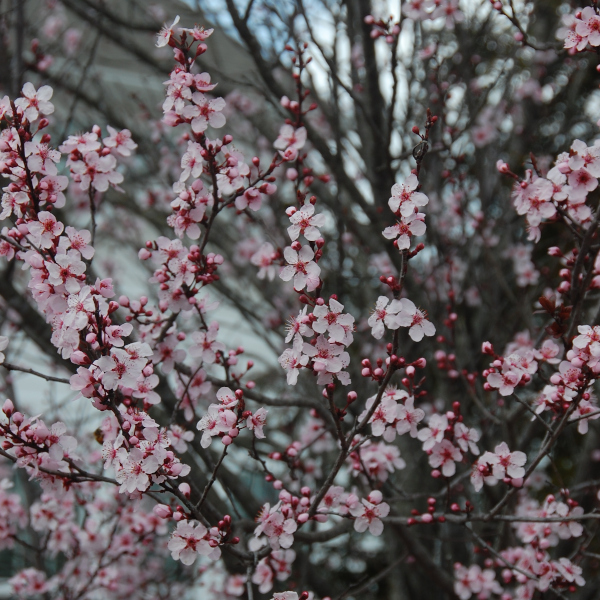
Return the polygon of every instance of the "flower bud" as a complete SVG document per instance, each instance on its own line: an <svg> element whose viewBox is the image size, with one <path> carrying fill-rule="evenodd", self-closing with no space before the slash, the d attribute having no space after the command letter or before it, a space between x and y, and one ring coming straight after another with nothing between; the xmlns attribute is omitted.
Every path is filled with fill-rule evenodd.
<svg viewBox="0 0 600 600"><path fill-rule="evenodd" d="M163 519L170 519L173 514L172 510L169 506L162 504L158 504L154 506L153 511L156 515Z"/></svg>

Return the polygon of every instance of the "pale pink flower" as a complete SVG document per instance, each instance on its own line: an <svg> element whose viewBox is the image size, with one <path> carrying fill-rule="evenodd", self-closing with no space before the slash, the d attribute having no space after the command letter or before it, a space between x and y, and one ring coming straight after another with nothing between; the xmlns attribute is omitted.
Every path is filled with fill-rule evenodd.
<svg viewBox="0 0 600 600"><path fill-rule="evenodd" d="M246 424L249 429L254 432L256 438L262 439L266 438L263 432L263 428L265 424L268 411L264 408L261 407L251 415L247 419Z"/></svg>
<svg viewBox="0 0 600 600"><path fill-rule="evenodd" d="M307 130L303 127L295 128L291 125L285 124L280 127L279 135L274 143L274 147L282 152L289 148L293 148L297 150L301 149L305 145L307 137Z"/></svg>
<svg viewBox="0 0 600 600"><path fill-rule="evenodd" d="M297 317L290 317L286 326L287 332L285 342L288 343L292 340L292 338L298 334L305 337L310 337L313 335L313 331L309 325L310 324L310 320L306 313L307 313L307 306L305 306L299 313Z"/></svg>
<svg viewBox="0 0 600 600"><path fill-rule="evenodd" d="M504 442L496 446L494 453L497 458L497 462L493 466L493 475L498 479L502 479L506 477L517 479L522 478L526 472L523 466L527 460L526 454L520 451L515 451L511 453L506 443Z"/></svg>
<svg viewBox="0 0 600 600"><path fill-rule="evenodd" d="M280 276L284 281L290 281L293 277L294 281L294 289L299 292L306 287L308 292L312 291L317 288L320 282L319 276L321 271L320 267L313 261L314 253L310 246L306 245L301 248L299 252L287 246L284 251L284 256L289 265L281 269Z"/></svg>
<svg viewBox="0 0 600 600"><path fill-rule="evenodd" d="M454 475L456 471L456 467L455 462L462 461L462 455L459 449L453 446L453 444L448 440L444 439L440 442L435 444L429 457L429 464L436 469L441 467L442 474L446 477L450 477Z"/></svg>
<svg viewBox="0 0 600 600"><path fill-rule="evenodd" d="M192 95L192 104L185 107L182 112L183 117L191 122L191 126L194 133L201 133L205 131L209 125L214 128L221 128L226 124L226 119L222 112L226 105L224 98L217 98L209 100L205 95L200 92L194 92Z"/></svg>
<svg viewBox="0 0 600 600"><path fill-rule="evenodd" d="M23 111L24 117L31 122L36 121L40 113L43 115L51 115L54 111L54 105L49 101L53 94L53 89L47 85L42 86L36 91L32 83L26 82L22 89L22 97L15 99L15 106Z"/></svg>
<svg viewBox="0 0 600 600"><path fill-rule="evenodd" d="M260 267L256 277L261 280L266 278L271 281L274 279L277 271L274 261L277 255L275 250L271 243L266 242L250 257L250 262L256 266Z"/></svg>
<svg viewBox="0 0 600 600"><path fill-rule="evenodd" d="M178 14L173 22L169 27L165 24L161 30L157 35L156 47L163 47L167 45L173 32L174 27L180 22L180 18Z"/></svg>
<svg viewBox="0 0 600 600"><path fill-rule="evenodd" d="M488 374L487 381L490 386L494 388L498 388L499 392L502 396L507 396L511 395L521 379L522 375L509 368L505 370L504 367L502 373L495 372Z"/></svg>
<svg viewBox="0 0 600 600"><path fill-rule="evenodd" d="M174 560L179 560L185 565L190 565L194 563L199 554L207 556L213 552L213 549L208 542L207 537L207 530L202 524L195 521L182 520L177 525L177 527L168 543L168 548Z"/></svg>
<svg viewBox="0 0 600 600"><path fill-rule="evenodd" d="M383 531L383 523L381 519L387 517L390 511L390 506L386 503L381 501L381 492L378 497L373 497L377 494L374 492L368 497L374 500L380 501L376 504L365 499L362 499L360 504L357 504L350 509L350 514L355 517L354 528L357 532L362 533L368 529L371 534L378 537Z"/></svg>
<svg viewBox="0 0 600 600"><path fill-rule="evenodd" d="M294 338L293 347L286 349L278 359L279 362L283 369L287 371L287 381L288 385L296 385L300 369L308 364L309 356L302 353L303 347L303 341L301 335L296 335Z"/></svg>
<svg viewBox="0 0 600 600"><path fill-rule="evenodd" d="M419 185L416 175L412 174L401 184L394 184L391 190L392 195L388 202L390 209L395 213L399 213L404 217L408 217L415 212L415 209L427 205L429 201L428 197L424 194L416 191Z"/></svg>
<svg viewBox="0 0 600 600"><path fill-rule="evenodd" d="M463 423L457 422L454 427L454 431L455 441L463 452L470 450L472 454L479 455L479 449L476 443L480 438L479 432L475 429L466 427Z"/></svg>
<svg viewBox="0 0 600 600"><path fill-rule="evenodd" d="M592 7L586 6L581 12L581 18L576 26L576 33L586 39L590 45L595 47L600 46L600 18Z"/></svg>
<svg viewBox="0 0 600 600"><path fill-rule="evenodd" d="M104 145L109 148L114 149L114 151L122 156L131 156L132 152L137 148L137 144L131 139L131 133L127 128L120 131L116 130L109 125L107 125L107 129L110 135L103 139Z"/></svg>
<svg viewBox="0 0 600 600"><path fill-rule="evenodd" d="M307 200L300 210L295 211L290 217L291 225L287 230L292 241L296 241L301 234L309 241L315 241L322 236L318 228L325 225L325 214L314 214L315 206Z"/></svg>
<svg viewBox="0 0 600 600"><path fill-rule="evenodd" d="M383 235L386 239L397 240L397 248L401 250L410 248L411 240L411 236L420 236L424 234L426 230L423 213L413 213L406 217L402 217L395 225L388 227L383 231Z"/></svg>
<svg viewBox="0 0 600 600"><path fill-rule="evenodd" d="M217 321L211 322L207 331L199 331L192 333L191 337L194 343L189 349L189 354L194 357L200 357L206 363L211 364L216 361L217 352L225 352L225 344L216 340L219 326Z"/></svg>
<svg viewBox="0 0 600 600"><path fill-rule="evenodd" d="M404 404L398 404L396 412L396 431L400 436L408 432L412 438L418 437L417 424L423 420L425 413L421 408L414 408L414 397L411 396L406 399Z"/></svg>
<svg viewBox="0 0 600 600"><path fill-rule="evenodd" d="M380 296L377 301L376 306L368 321L368 325L372 328L371 333L375 339L380 339L383 335L385 329L384 325L390 329L397 329L400 325L396 317L402 306L400 300L390 300L384 296Z"/></svg>
<svg viewBox="0 0 600 600"><path fill-rule="evenodd" d="M234 412L228 409L223 410L217 405L211 404L208 409L207 414L197 423L197 429L203 432L201 440L201 446L206 449L211 445L212 437L217 436L222 433L227 433L237 422L237 418Z"/></svg>
<svg viewBox="0 0 600 600"><path fill-rule="evenodd" d="M330 299L329 306L325 304L315 306L313 313L318 319L312 323L312 329L316 332L322 334L329 332L329 341L348 345L352 342L353 338L351 333L354 329L354 318L352 315L343 313L344 306L335 299Z"/></svg>
<svg viewBox="0 0 600 600"><path fill-rule="evenodd" d="M415 303L405 298L400 300L401 308L395 318L399 325L405 327L409 327L409 335L413 341L418 342L422 340L424 336L431 336L435 335L436 330L434 325L426 318L426 313L416 308Z"/></svg>
<svg viewBox="0 0 600 600"><path fill-rule="evenodd" d="M29 232L32 238L34 245L40 248L44 249L52 247L55 239L63 232L64 225L58 221L52 213L45 211L38 212L38 220L30 222L28 225Z"/></svg>
<svg viewBox="0 0 600 600"><path fill-rule="evenodd" d="M418 439L423 442L423 450L428 451L432 449L435 444L441 442L448 427L448 420L445 415L435 414L429 418L428 426L418 431Z"/></svg>

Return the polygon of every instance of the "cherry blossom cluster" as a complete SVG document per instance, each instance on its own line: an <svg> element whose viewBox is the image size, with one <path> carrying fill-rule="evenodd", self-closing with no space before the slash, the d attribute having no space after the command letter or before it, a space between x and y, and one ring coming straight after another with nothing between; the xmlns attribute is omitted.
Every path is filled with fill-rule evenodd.
<svg viewBox="0 0 600 600"><path fill-rule="evenodd" d="M13 487L13 483L7 478L0 480L0 549L13 548L15 536L19 528L23 528L27 522L27 514L21 504L21 499L19 495L8 491Z"/></svg>
<svg viewBox="0 0 600 600"><path fill-rule="evenodd" d="M563 26L557 32L557 38L564 40L564 48L574 52L581 52L586 50L589 46L593 48L600 46L600 16L597 6L588 6L573 13L567 13L562 16Z"/></svg>
<svg viewBox="0 0 600 600"><path fill-rule="evenodd" d="M198 422L197 427L202 432L201 445L206 448L210 446L213 437L217 436L221 438L222 443L226 446L230 445L244 427L252 431L256 438L261 439L265 437L263 430L266 420L267 410L262 407L254 412L245 409L242 390L238 390L234 393L230 388L222 387L217 392L218 404L210 404L206 415Z"/></svg>
<svg viewBox="0 0 600 600"><path fill-rule="evenodd" d="M100 127L95 125L90 132L77 136L70 136L59 148L60 152L68 155L67 164L70 170L72 180L80 186L81 190L87 191L93 189L99 192L106 192L110 186L119 189L118 184L122 183L124 176L117 170L117 157L129 157L138 146L131 138L131 133L127 130L117 131L108 125L109 136L100 141L101 131Z"/></svg>
<svg viewBox="0 0 600 600"><path fill-rule="evenodd" d="M270 555L262 559L258 564L252 578L252 583L258 586L259 592L263 594L268 593L273 587L275 580L280 581L285 581L292 575L292 564L296 558L296 551L289 549L285 550L273 550Z"/></svg>
<svg viewBox="0 0 600 600"><path fill-rule="evenodd" d="M310 369L317 375L317 385L327 385L333 383L335 378L344 385L350 385L350 376L343 370L349 365L350 357L344 348L353 342L354 316L343 312L344 307L333 294L328 304L321 298L316 299L312 313L307 315L307 307L301 310L296 318L291 319L286 342L292 341L293 347L285 350L278 360L283 369L287 371L287 381L289 385L295 385L300 371L303 367ZM312 338L308 343L303 341L303 337Z"/></svg>
<svg viewBox="0 0 600 600"><path fill-rule="evenodd" d="M495 355L492 345L488 342L483 342L482 351L495 357L495 359L483 373L487 380L484 389L497 389L502 396L510 396L517 387L527 385L531 380L531 376L538 371L538 362L535 351L531 348L527 347L520 348L505 357ZM548 339L547 352L552 353L558 352L558 346Z"/></svg>
<svg viewBox="0 0 600 600"><path fill-rule="evenodd" d="M160 483L166 480L189 475L190 465L182 464L173 451L172 435L169 430L159 427L157 423L143 411L136 411L121 404L119 408L119 433L112 439L117 427L109 430L107 425L104 437L103 454L105 469L114 468L116 475L116 479L120 486L119 491L135 497L149 489L152 483Z"/></svg>
<svg viewBox="0 0 600 600"><path fill-rule="evenodd" d="M199 555L208 557L212 560L217 560L221 555L221 551L219 547L221 543L221 533L218 527L213 527L208 530L205 526L198 522L193 520L189 521L184 519L179 521L168 543L168 548L173 559L181 561L185 565L190 565L194 563Z"/></svg>
<svg viewBox="0 0 600 600"><path fill-rule="evenodd" d="M13 214L18 218L23 219L34 210L55 206L59 208L65 205L64 191L69 183L67 177L58 174L57 164L61 157L60 153L49 146L50 137L47 133L34 140L34 134L38 133L48 126L48 120L45 116L54 113L54 105L49 101L54 91L48 86L42 86L37 92L30 82L24 85L21 97L14 101L14 111L9 98L5 96L0 102L0 120L5 124L0 135L0 167L3 174L11 181L3 190L1 219L5 219ZM10 260L15 254L15 245L10 243L10 238L20 239L28 233L26 227L23 233L5 228L0 252Z"/></svg>
<svg viewBox="0 0 600 600"><path fill-rule="evenodd" d="M416 236L421 236L425 234L426 229L424 213L419 212L419 208L428 204L429 198L419 190L419 182L416 175L412 173L403 184L395 184L391 190L392 195L387 203L398 220L396 224L385 229L382 235L387 239L394 240L394 246L401 250L408 250L411 245L411 237Z"/></svg>
<svg viewBox="0 0 600 600"><path fill-rule="evenodd" d="M537 284L539 280L540 273L536 268L531 258L533 250L533 245L517 244L508 248L504 256L511 259L513 263L513 270L516 276L516 282L519 287L524 287Z"/></svg>
<svg viewBox="0 0 600 600"><path fill-rule="evenodd" d="M380 296L377 301L375 308L368 321L372 334L375 339L381 339L386 329L396 330L401 327L409 327L408 331L409 335L413 341L418 342L422 340L424 336L431 336L435 335L436 330L434 325L427 318L427 314L423 311L417 308L413 302L406 298L390 300L385 296Z"/></svg>
<svg viewBox="0 0 600 600"><path fill-rule="evenodd" d="M529 239L537 242L540 238L540 226L543 220L554 220L558 214L566 214L568 218L582 225L590 222L592 214L590 207L585 204L589 193L597 188L600 175L600 147L595 144L590 146L580 140L574 140L569 153L562 153L556 158L555 166L550 169L544 178L532 170L527 171L525 179L515 183L513 194L514 204L518 214L526 215L529 231ZM508 165L500 160L497 165L499 171L519 180L517 176L510 172Z"/></svg>
<svg viewBox="0 0 600 600"><path fill-rule="evenodd" d="M505 483L517 487L522 487L525 473L523 466L527 460L526 454L520 451L516 451L510 452L507 444L503 442L495 447L494 453L487 451L482 454L473 466L471 477L471 482L476 491L480 491L484 484L494 486L501 480Z"/></svg>
<svg viewBox="0 0 600 600"><path fill-rule="evenodd" d="M117 597L138 597L138 589L147 594L156 587L155 576L159 571L164 575L162 564L166 555L162 544L156 546L153 542L164 537L167 532L163 521L151 512L130 502L121 504L118 497L102 494L97 482L77 483L65 490L46 492L30 507L28 516L31 528L37 535L44 536L49 557L61 556L64 566L51 577L37 568L25 568L12 577L9 582L14 594L20 597L38 597L45 594L53 597L87 595L100 588L106 587ZM27 530L23 521L23 507L14 505L15 513L1 516L3 529L9 521L20 530L11 536L19 543L23 543ZM152 574L148 569L149 561L153 565Z"/></svg>
<svg viewBox="0 0 600 600"><path fill-rule="evenodd" d="M406 462L401 458L399 448L382 442L374 443L367 441L359 445L357 449L350 453L349 458L351 462L354 476L363 473L372 481L378 481L385 482L391 474L406 467Z"/></svg>
<svg viewBox="0 0 600 600"><path fill-rule="evenodd" d="M415 398L404 390L400 390L393 386L389 386L385 389L380 402L368 421L371 425L372 435L378 437L383 436L384 440L388 442L394 441L396 434L401 435L408 433L414 438L418 436L417 426L425 418L425 412L421 409L414 406ZM365 418L376 400L376 396L372 396L365 401L365 411L358 417L361 421Z"/></svg>
<svg viewBox="0 0 600 600"><path fill-rule="evenodd" d="M567 498L565 502L559 501L552 495L548 495L542 504L524 494L519 494L519 503L514 515L524 520L512 524L516 534L523 546L509 548L500 552L496 559L485 559L485 570L475 564L467 568L459 563L455 563L455 591L461 600L473 597L488 598L493 594L514 598L530 597L535 590L543 592L549 589L575 591L576 587L585 585L581 568L568 557L552 558L547 550L558 546L560 540L582 537L584 531L582 525L572 518L584 513L574 500ZM503 588L497 580L494 568L501 569L502 582L506 586L515 586ZM527 516L539 521L526 522ZM567 520L560 521L561 516Z"/></svg>
<svg viewBox="0 0 600 600"><path fill-rule="evenodd" d="M456 472L456 463L463 461L463 454L469 451L476 456L480 453L476 443L479 439L480 435L478 431L463 424L463 418L460 414L460 403L453 403L454 410L441 414L434 414L429 418L428 426L419 430L417 437L423 444L422 448L429 455L429 465L433 467L432 476L437 477L452 477Z"/></svg>
<svg viewBox="0 0 600 600"><path fill-rule="evenodd" d="M69 474L74 469L72 461L78 459L76 452L77 444L76 438L66 434L67 429L64 423L58 421L49 427L40 418L28 418L20 412L15 410L13 402L8 399L4 402L2 409L4 420L0 425L0 434L3 439L2 446L5 451L10 451L10 455L16 459L16 465L26 470L32 478L38 478L45 487L51 488L56 484L59 488L63 483L61 473Z"/></svg>

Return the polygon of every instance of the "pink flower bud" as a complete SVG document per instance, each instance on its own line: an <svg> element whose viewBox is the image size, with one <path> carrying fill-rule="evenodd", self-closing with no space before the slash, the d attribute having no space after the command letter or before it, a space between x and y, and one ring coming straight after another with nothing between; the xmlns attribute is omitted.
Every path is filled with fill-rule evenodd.
<svg viewBox="0 0 600 600"><path fill-rule="evenodd" d="M373 504L377 504L381 503L383 499L381 491L377 490L375 490L370 493L367 499Z"/></svg>
<svg viewBox="0 0 600 600"><path fill-rule="evenodd" d="M9 399L6 399L3 405L2 409L4 413L7 417L10 417L14 411L14 406L13 402Z"/></svg>
<svg viewBox="0 0 600 600"><path fill-rule="evenodd" d="M182 482L178 487L179 491L187 498L189 498L191 494L191 489L189 484L185 482Z"/></svg>
<svg viewBox="0 0 600 600"><path fill-rule="evenodd" d="M159 504L154 506L153 511L157 516L163 519L170 519L173 514L172 509L168 506L163 504Z"/></svg>
<svg viewBox="0 0 600 600"><path fill-rule="evenodd" d="M71 354L70 359L74 364L79 365L88 365L92 363L90 359L83 351L77 350Z"/></svg>

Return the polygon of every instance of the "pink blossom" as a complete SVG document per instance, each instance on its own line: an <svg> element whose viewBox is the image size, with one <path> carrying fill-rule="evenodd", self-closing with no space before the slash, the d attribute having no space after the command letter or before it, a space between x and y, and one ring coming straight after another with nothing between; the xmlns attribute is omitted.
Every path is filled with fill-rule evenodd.
<svg viewBox="0 0 600 600"><path fill-rule="evenodd" d="M54 105L49 101L53 94L53 89L49 86L45 85L36 90L32 83L26 82L22 89L22 97L15 99L15 106L23 111L23 115L28 121L32 122L38 119L39 114L46 115L51 115L54 111Z"/></svg>
<svg viewBox="0 0 600 600"><path fill-rule="evenodd" d="M405 327L409 327L409 335L413 341L418 342L422 340L424 336L431 336L435 335L435 326L426 318L427 314L416 308L413 302L405 298L400 300L400 309L395 318L396 322L401 326Z"/></svg>
<svg viewBox="0 0 600 600"><path fill-rule="evenodd" d="M598 16L592 7L588 6L581 11L581 19L577 24L576 29L576 33L586 39L590 45L595 47L600 46L600 16Z"/></svg>
<svg viewBox="0 0 600 600"><path fill-rule="evenodd" d="M203 362L210 364L215 363L217 352L221 352L225 350L225 344L216 340L219 327L218 322L214 321L209 326L208 331L199 331L192 333L191 337L195 345L190 347L189 352L191 356L202 358Z"/></svg>
<svg viewBox="0 0 600 600"><path fill-rule="evenodd" d="M200 92L194 92L191 99L193 104L186 106L182 112L183 117L191 123L192 130L196 133L201 133L205 131L209 125L214 128L220 128L224 126L226 121L225 117L221 112L225 107L226 104L224 98L217 98L210 100Z"/></svg>
<svg viewBox="0 0 600 600"><path fill-rule="evenodd" d="M56 238L63 232L64 227L62 223L57 221L56 217L52 213L45 211L41 211L38 215L38 220L29 223L28 227L33 243L38 247L43 249L52 247Z"/></svg>
<svg viewBox="0 0 600 600"><path fill-rule="evenodd" d="M429 200L425 194L416 191L419 185L417 177L412 173L403 184L394 184L391 190L392 196L388 202L390 208L394 213L398 213L403 217L408 217L414 213L419 208L428 204Z"/></svg>
<svg viewBox="0 0 600 600"><path fill-rule="evenodd" d="M213 549L206 538L208 533L206 528L201 524L196 521L181 520L177 525L177 527L168 543L168 548L174 560L179 560L185 565L192 565L200 554L207 556L213 553Z"/></svg>
<svg viewBox="0 0 600 600"><path fill-rule="evenodd" d="M294 338L293 347L286 349L278 359L278 361L283 369L287 372L287 381L288 385L296 385L300 369L308 364L309 356L302 353L303 349L303 341L301 335L296 335Z"/></svg>
<svg viewBox="0 0 600 600"><path fill-rule="evenodd" d="M274 263L277 254L273 246L269 242L265 242L251 257L250 262L256 266L260 267L257 277L261 280L267 278L271 281L275 278L277 269Z"/></svg>
<svg viewBox="0 0 600 600"><path fill-rule="evenodd" d="M173 30L175 26L179 23L180 19L179 15L177 15L172 24L167 27L166 23L157 36L156 47L163 47L167 45L170 39L173 34Z"/></svg>
<svg viewBox="0 0 600 600"><path fill-rule="evenodd" d="M456 467L455 462L462 461L462 455L459 449L453 446L449 440L443 439L442 441L435 444L432 449L429 458L429 464L436 469L441 467L442 474L446 477L450 477L454 475L456 471Z"/></svg>
<svg viewBox="0 0 600 600"><path fill-rule="evenodd" d="M426 228L423 213L413 213L406 217L402 217L395 225L388 227L383 231L383 235L386 239L397 240L397 248L401 250L410 248L411 241L411 237L424 235Z"/></svg>
<svg viewBox="0 0 600 600"><path fill-rule="evenodd" d="M104 145L109 148L114 149L114 151L122 156L131 156L132 152L137 148L137 144L131 139L131 133L128 129L124 129L119 132L107 124L107 129L110 135L102 140Z"/></svg>
<svg viewBox="0 0 600 600"><path fill-rule="evenodd" d="M448 427L448 420L445 415L433 414L429 420L428 427L419 430L418 435L418 439L423 442L423 450L428 451L432 449L435 444L440 442L443 440L445 432Z"/></svg>
<svg viewBox="0 0 600 600"><path fill-rule="evenodd" d="M360 504L355 505L350 511L350 514L355 517L354 525L354 529L358 532L362 533L368 529L371 534L378 537L383 531L383 523L381 519L387 517L390 511L390 506L378 497L379 502L375 503L362 499Z"/></svg>
<svg viewBox="0 0 600 600"><path fill-rule="evenodd" d="M273 144L276 149L283 151L292 148L299 150L304 146L307 138L307 133L304 127L295 128L291 125L285 124L281 126L278 138Z"/></svg>
<svg viewBox="0 0 600 600"><path fill-rule="evenodd" d="M391 301L385 296L380 296L377 301L376 306L368 321L368 325L372 328L371 333L375 339L379 339L383 336L384 330L384 325L390 329L397 329L400 325L398 321L397 316L402 307L401 301L395 299Z"/></svg>
<svg viewBox="0 0 600 600"><path fill-rule="evenodd" d="M470 450L472 454L477 455L480 453L476 443L480 438L480 434L474 429L470 429L462 423L459 422L454 425L454 434L456 443L463 452Z"/></svg>
<svg viewBox="0 0 600 600"><path fill-rule="evenodd" d="M246 424L249 429L254 432L255 436L260 439L264 439L265 437L263 430L266 420L267 410L261 407L251 415L247 419Z"/></svg>
<svg viewBox="0 0 600 600"><path fill-rule="evenodd" d="M398 404L396 414L396 431L400 436L408 432L412 438L418 437L417 424L423 420L425 413L421 408L414 408L414 397L410 396L405 400L404 404Z"/></svg>
<svg viewBox="0 0 600 600"><path fill-rule="evenodd" d="M320 267L313 261L314 253L310 246L306 245L301 248L299 252L287 246L284 251L284 256L289 265L281 269L280 276L284 281L290 281L293 277L294 281L294 289L300 291L306 287L308 292L312 291L317 288L320 282L319 276L321 271Z"/></svg>
<svg viewBox="0 0 600 600"><path fill-rule="evenodd" d="M317 333L323 334L329 332L329 341L348 345L353 341L352 331L354 330L354 316L342 313L344 306L335 299L330 299L329 306L325 304L315 306L313 313L318 319L312 323L312 329Z"/></svg>
<svg viewBox="0 0 600 600"><path fill-rule="evenodd" d="M315 206L309 202L305 202L301 209L296 211L289 217L292 224L287 230L292 241L297 240L300 235L304 236L307 241L316 241L321 235L318 228L325 225L325 214L314 214Z"/></svg>

